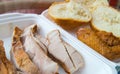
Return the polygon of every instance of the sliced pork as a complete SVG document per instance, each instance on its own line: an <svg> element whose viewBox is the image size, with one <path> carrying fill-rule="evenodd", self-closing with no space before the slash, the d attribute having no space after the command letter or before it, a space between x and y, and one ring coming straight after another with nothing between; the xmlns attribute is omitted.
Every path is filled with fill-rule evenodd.
<svg viewBox="0 0 120 74"><path fill-rule="evenodd" d="M57 63L56 63L49 58L43 50L43 49L36 41L34 37L35 32L36 34L37 29L37 25L33 25L25 29L23 34L22 37L25 50L29 55L29 56L32 60L39 68L41 74L54 74L58 73L58 67Z"/></svg>
<svg viewBox="0 0 120 74"><path fill-rule="evenodd" d="M43 50L47 55L47 51L48 49L47 48L48 44L48 40L47 39L40 36L40 34L34 34L33 39L34 37L34 39Z"/></svg>
<svg viewBox="0 0 120 74"><path fill-rule="evenodd" d="M79 53L80 52L77 52L75 48L74 48L70 45L62 40L60 33L58 30L54 30L48 34L47 37L49 42L48 51L49 55L59 63L60 63L63 68L64 68L66 72L70 73L74 73L76 71L80 68L83 67L83 59Z"/></svg>
<svg viewBox="0 0 120 74"><path fill-rule="evenodd" d="M68 43L64 42L64 45L66 49L71 60L75 67L75 70L77 70L83 67L84 63L83 59L79 52L74 48L70 45Z"/></svg>
<svg viewBox="0 0 120 74"><path fill-rule="evenodd" d="M20 37L22 33L22 30L18 29L20 28L15 27L13 35L12 47L11 52L11 59L14 64L14 65L17 69L17 71L18 69L17 74L40 74L38 67L32 62L27 54L24 50L23 46L20 40Z"/></svg>
<svg viewBox="0 0 120 74"><path fill-rule="evenodd" d="M12 64L7 58L5 54L5 50L3 46L3 41L0 40L0 74L7 74L5 73L10 74L15 74L16 72L14 66Z"/></svg>
<svg viewBox="0 0 120 74"><path fill-rule="evenodd" d="M7 69L2 61L0 59L0 74L7 74L8 73Z"/></svg>

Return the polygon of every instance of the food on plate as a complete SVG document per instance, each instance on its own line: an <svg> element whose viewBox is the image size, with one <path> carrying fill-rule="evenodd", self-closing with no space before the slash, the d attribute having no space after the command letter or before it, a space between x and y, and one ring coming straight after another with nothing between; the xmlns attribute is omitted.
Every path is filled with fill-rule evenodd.
<svg viewBox="0 0 120 74"><path fill-rule="evenodd" d="M59 25L64 29L69 31L75 29L80 26L86 24L90 24L89 22L91 21L92 17L91 15L94 10L99 6L109 6L108 0L66 0L62 2L57 2L52 4L49 8L48 11L48 15L47 17L51 20L58 24Z"/></svg>
<svg viewBox="0 0 120 74"><path fill-rule="evenodd" d="M27 54L24 50L22 43L20 39L21 35L23 32L22 30L17 27L16 26L13 33L12 48L10 52L11 55L11 59L14 65L18 71L19 72L23 74L40 74L38 67L32 62Z"/></svg>
<svg viewBox="0 0 120 74"><path fill-rule="evenodd" d="M50 17L50 19L54 20L58 25L63 26L61 27L67 30L72 30L72 29L77 27L84 23L88 23L91 19L91 14L87 8L83 5L82 4L78 4L78 3L73 1L67 2L63 1L65 2L58 2L54 3L49 7L48 12L48 17Z"/></svg>
<svg viewBox="0 0 120 74"><path fill-rule="evenodd" d="M48 40L47 39L42 37L40 34L37 33L33 35L35 36L33 37L35 41L40 45L38 46L42 46L41 47L46 54L48 54L47 50L49 50L47 48L48 44Z"/></svg>
<svg viewBox="0 0 120 74"><path fill-rule="evenodd" d="M89 28L80 28L77 32L77 36L79 40L83 42L98 52L110 60L116 60L120 58L120 43L119 45L115 45L111 46L109 45L105 42L100 39L102 38L99 38L99 37L95 31Z"/></svg>
<svg viewBox="0 0 120 74"><path fill-rule="evenodd" d="M3 43L0 39L0 74L58 74L62 72L59 72L59 65L61 65L64 70L65 70L67 74L71 74L75 73L75 72L80 70L84 66L84 62L83 58L78 51L69 44L63 40L60 34L59 30L54 30L47 34L47 38L42 37L39 33L38 25L35 24L27 27L23 30L22 31L19 27L15 27L13 32L12 41L12 46L10 52L11 63L7 58L6 58L4 49L3 44Z"/></svg>
<svg viewBox="0 0 120 74"><path fill-rule="evenodd" d="M104 31L110 33L111 33L116 37L120 38L120 25L119 27L120 23L120 12L110 7L106 6L100 6L95 9L97 10L94 10L94 12L92 14L93 17L91 22L92 24L92 26L95 30L100 31Z"/></svg>
<svg viewBox="0 0 120 74"><path fill-rule="evenodd" d="M110 46L119 45L120 43L120 39L116 37L110 32L110 33L103 31L99 31L97 32L96 33L96 34L101 40L102 41L106 43L106 44Z"/></svg>
<svg viewBox="0 0 120 74"><path fill-rule="evenodd" d="M119 28L120 22L119 23L120 19L120 12L111 7L106 5L107 6L103 5L98 5L91 14L92 14L92 17L91 24L88 25L91 27L87 28L83 28L81 27L77 32L77 36L79 40L80 40L98 52L107 58L111 60L116 60L120 58L120 54L119 56L120 50L120 26Z"/></svg>
<svg viewBox="0 0 120 74"><path fill-rule="evenodd" d="M62 39L59 31L58 30L54 30L50 32L50 34L49 32L47 36L49 43L48 48L48 52L49 54L53 59L54 60L60 64L65 70L66 72L71 74L78 70L78 69L82 68L84 64L83 59L79 52L74 48L70 45L64 41Z"/></svg>
<svg viewBox="0 0 120 74"><path fill-rule="evenodd" d="M4 41L0 40L0 74L16 74L16 72L14 66L12 64L7 58L5 54L5 50L3 46L3 42Z"/></svg>
<svg viewBox="0 0 120 74"><path fill-rule="evenodd" d="M7 71L7 69L1 60L0 61L0 74L8 74Z"/></svg>
<svg viewBox="0 0 120 74"><path fill-rule="evenodd" d="M70 31L68 30L69 32L72 31L76 30L76 29L80 28L78 32L77 31L77 35L78 39L82 41L92 48L97 51L104 56L111 60L115 60L120 58L119 52L120 50L119 51L120 45L120 26L119 28L120 22L120 12L113 8L109 6L109 4L107 0L65 0L67 4L68 3L76 3L81 5L86 6L87 9L89 9L90 13L92 16L90 22L91 23L87 23L88 25L88 26L83 26L86 27L87 28L83 28L82 29L83 25L75 26L75 27L78 27L78 28L74 28L74 27L74 26L68 26L67 27L67 28L71 27L71 30ZM66 22L62 22L62 28L63 26L65 27ZM48 10L48 14L50 15L50 10ZM62 14L56 13L57 14L61 15ZM56 6L58 5L56 4L55 4ZM76 11L77 10L73 11L76 12ZM89 29L87 27L89 26ZM55 9L54 12L56 11ZM61 2L60 4L62 4ZM57 24L59 24L58 22ZM73 23L72 25L74 25Z"/></svg>
<svg viewBox="0 0 120 74"><path fill-rule="evenodd" d="M109 6L108 0L65 0L68 1L72 1L85 5L91 12L95 10L94 9L98 6Z"/></svg>
<svg viewBox="0 0 120 74"><path fill-rule="evenodd" d="M68 2L62 2L54 3L49 7L48 12L49 15L56 20L67 20L81 22L89 22L91 19L91 15L88 9L80 4L79 4L75 2L72 1Z"/></svg>
<svg viewBox="0 0 120 74"><path fill-rule="evenodd" d="M80 26L80 25L88 23L89 25L89 20L90 22L92 18L91 13L99 6L109 6L109 4L107 0L66 0L62 2L56 2L51 5L48 10L48 18L49 16L52 18L49 18L53 20L64 29L68 30L72 30L72 29Z"/></svg>
<svg viewBox="0 0 120 74"><path fill-rule="evenodd" d="M41 74L54 74L58 73L58 64L49 58L44 51L42 47L38 44L34 38L34 36L37 32L37 25L33 25L31 26L30 26L26 28L25 29L22 35L22 41L26 52L29 56L30 58L33 62L34 63L39 67L40 73Z"/></svg>

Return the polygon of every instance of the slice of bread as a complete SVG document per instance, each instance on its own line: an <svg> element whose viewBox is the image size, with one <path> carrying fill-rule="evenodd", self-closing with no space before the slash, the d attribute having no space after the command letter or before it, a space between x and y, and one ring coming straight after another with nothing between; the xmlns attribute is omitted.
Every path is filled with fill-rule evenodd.
<svg viewBox="0 0 120 74"><path fill-rule="evenodd" d="M92 23L92 27L98 31L103 31L111 33L116 37L120 38L120 12L119 12L111 7L105 6L99 6L96 8L97 9L93 11L92 15L93 17L91 23Z"/></svg>
<svg viewBox="0 0 120 74"><path fill-rule="evenodd" d="M49 7L48 12L48 13L52 18L60 20L70 20L80 22L89 22L91 19L91 14L88 9L84 6L76 2L71 1L69 2L62 2L54 3Z"/></svg>
<svg viewBox="0 0 120 74"><path fill-rule="evenodd" d="M93 11L96 7L100 5L101 6L106 5L104 6L109 6L108 0L64 0L67 1L73 1L84 5L89 8L90 11Z"/></svg>

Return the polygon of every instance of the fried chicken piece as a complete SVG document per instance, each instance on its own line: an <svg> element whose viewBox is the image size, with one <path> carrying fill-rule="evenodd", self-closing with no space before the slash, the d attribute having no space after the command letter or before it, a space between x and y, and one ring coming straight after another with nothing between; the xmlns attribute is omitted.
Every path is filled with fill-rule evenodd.
<svg viewBox="0 0 120 74"><path fill-rule="evenodd" d="M3 46L3 42L4 41L0 40L0 59L1 63L0 66L1 64L0 68L2 68L4 69L1 69L6 71L7 70L7 74L15 74L15 69L12 64L7 58L5 54L5 50ZM4 68L4 67L5 67L6 68ZM3 72L1 74L4 72L0 71ZM6 70L5 70L5 69L6 69Z"/></svg>
<svg viewBox="0 0 120 74"><path fill-rule="evenodd" d="M86 28L80 28L77 32L77 36L79 40L83 42L92 48L96 51L103 55L105 57L109 59L110 60L115 60L120 58L120 45L109 46L108 44L100 39L92 29Z"/></svg>
<svg viewBox="0 0 120 74"><path fill-rule="evenodd" d="M97 36L104 42L110 46L119 45L120 43L120 39L116 37L111 33L106 32L102 31L98 31L100 32L96 32Z"/></svg>

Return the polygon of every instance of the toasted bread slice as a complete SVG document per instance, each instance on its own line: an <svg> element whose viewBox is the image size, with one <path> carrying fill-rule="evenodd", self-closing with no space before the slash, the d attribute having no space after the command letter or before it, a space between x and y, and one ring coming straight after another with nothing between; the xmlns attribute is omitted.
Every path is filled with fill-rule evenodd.
<svg viewBox="0 0 120 74"><path fill-rule="evenodd" d="M105 6L103 5L108 6L109 5L108 0L64 0L67 2L72 1L85 5L87 7L88 7L89 10L92 11L98 6L100 5L101 6Z"/></svg>
<svg viewBox="0 0 120 74"><path fill-rule="evenodd" d="M78 2L71 1L69 2L63 2L53 3L49 8L48 13L52 18L60 20L70 20L80 22L89 22L91 19L91 14L87 8L81 4L76 3Z"/></svg>
<svg viewBox="0 0 120 74"><path fill-rule="evenodd" d="M96 10L92 13L93 18L91 22L92 22L92 27L97 30L99 31L103 31L108 32L113 34L113 36L120 38L120 12L119 12L111 7L105 6L98 6Z"/></svg>

